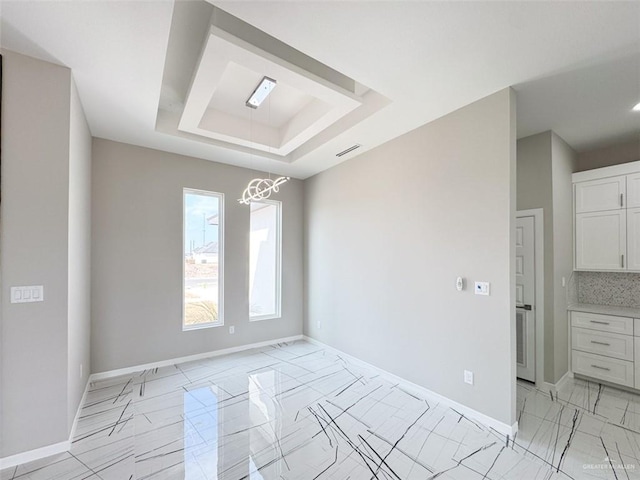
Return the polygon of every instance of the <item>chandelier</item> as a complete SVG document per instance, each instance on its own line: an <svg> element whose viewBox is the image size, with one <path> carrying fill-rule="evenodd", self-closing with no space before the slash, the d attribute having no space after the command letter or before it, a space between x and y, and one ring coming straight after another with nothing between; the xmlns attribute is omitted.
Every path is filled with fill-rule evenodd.
<svg viewBox="0 0 640 480"><path fill-rule="evenodd" d="M279 191L279 187L291 178L283 176L273 180L270 178L256 178L250 181L247 187L242 194L242 198L237 200L239 203L248 205L253 201L260 201L269 198L272 193L276 193Z"/></svg>
<svg viewBox="0 0 640 480"><path fill-rule="evenodd" d="M289 180L289 177L280 177L274 180L271 179L269 173L269 178L256 178L250 181L238 202L242 204L248 205L253 201L259 201L269 198L272 193L277 193L281 185ZM261 81L247 100L245 104L252 109L257 109L268 96L275 87L277 83L274 79L265 76ZM270 117L270 101L269 103L269 119Z"/></svg>

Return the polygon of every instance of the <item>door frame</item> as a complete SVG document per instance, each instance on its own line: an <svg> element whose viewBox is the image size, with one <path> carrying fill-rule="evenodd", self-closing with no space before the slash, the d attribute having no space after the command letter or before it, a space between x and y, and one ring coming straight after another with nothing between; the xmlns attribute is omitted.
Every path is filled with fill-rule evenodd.
<svg viewBox="0 0 640 480"><path fill-rule="evenodd" d="M534 262L536 274L535 277L535 298L536 302L535 309L535 342L536 358L535 365L536 369L535 380L535 385L541 388L544 384L544 223L543 225L544 215L543 208L535 208L537 209L518 210L516 213L516 218L527 217L533 217L534 221Z"/></svg>

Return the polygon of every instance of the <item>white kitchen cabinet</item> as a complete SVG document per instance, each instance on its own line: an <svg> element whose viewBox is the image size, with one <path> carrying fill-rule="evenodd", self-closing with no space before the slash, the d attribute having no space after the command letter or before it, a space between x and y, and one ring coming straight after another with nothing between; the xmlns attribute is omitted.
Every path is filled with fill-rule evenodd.
<svg viewBox="0 0 640 480"><path fill-rule="evenodd" d="M629 335L623 335L603 332L575 327L572 327L572 345L574 350L578 350L589 353L601 355L607 357L616 358L634 362L634 337Z"/></svg>
<svg viewBox="0 0 640 480"><path fill-rule="evenodd" d="M640 271L640 207L638 208L631 208L627 209L627 251L628 255L627 270L632 271Z"/></svg>
<svg viewBox="0 0 640 480"><path fill-rule="evenodd" d="M616 210L612 211L593 212L577 214L575 220L575 268L583 270L626 270L626 249L627 239L626 210Z"/></svg>
<svg viewBox="0 0 640 480"><path fill-rule="evenodd" d="M574 373L585 375L590 377L633 388L635 383L634 374L634 362L611 358L579 351L573 349L572 354L572 363Z"/></svg>
<svg viewBox="0 0 640 480"><path fill-rule="evenodd" d="M616 316L605 314L600 314L585 312L573 311L571 314L571 326L584 329L596 330L609 333L614 333L626 335L634 335L634 319L626 317ZM640 336L640 322L636 328L638 336Z"/></svg>
<svg viewBox="0 0 640 480"><path fill-rule="evenodd" d="M626 208L640 208L640 173L634 173L636 174L627 175L627 195Z"/></svg>
<svg viewBox="0 0 640 480"><path fill-rule="evenodd" d="M640 366L638 362L640 339L639 319L602 314L570 311L571 370L577 374L633 388L640 389Z"/></svg>
<svg viewBox="0 0 640 480"><path fill-rule="evenodd" d="M626 176L622 175L577 183L575 185L575 213L580 213L604 211L620 209L624 208L624 199L626 192Z"/></svg>

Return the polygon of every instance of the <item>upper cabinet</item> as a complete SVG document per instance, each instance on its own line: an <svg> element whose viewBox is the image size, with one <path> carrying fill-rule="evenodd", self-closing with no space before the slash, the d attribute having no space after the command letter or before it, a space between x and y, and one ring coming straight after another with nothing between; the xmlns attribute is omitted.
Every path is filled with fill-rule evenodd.
<svg viewBox="0 0 640 480"><path fill-rule="evenodd" d="M618 271L626 269L625 261L627 233L626 224L626 210L619 209L609 211L584 213L576 214L575 221L575 235L576 239L575 248L575 268L583 270L597 270Z"/></svg>
<svg viewBox="0 0 640 480"><path fill-rule="evenodd" d="M574 194L574 268L578 270L597 271L640 271L640 161L573 174Z"/></svg>
<svg viewBox="0 0 640 480"><path fill-rule="evenodd" d="M626 176L612 177L582 182L575 184L575 212L579 213L594 212L620 209L624 207L624 198L626 191Z"/></svg>
<svg viewBox="0 0 640 480"><path fill-rule="evenodd" d="M627 236L628 240L627 253L628 251L627 269L631 271L640 271L640 207L636 208L631 208L627 209Z"/></svg>
<svg viewBox="0 0 640 480"><path fill-rule="evenodd" d="M633 208L640 207L640 172L626 176L627 200L627 208Z"/></svg>

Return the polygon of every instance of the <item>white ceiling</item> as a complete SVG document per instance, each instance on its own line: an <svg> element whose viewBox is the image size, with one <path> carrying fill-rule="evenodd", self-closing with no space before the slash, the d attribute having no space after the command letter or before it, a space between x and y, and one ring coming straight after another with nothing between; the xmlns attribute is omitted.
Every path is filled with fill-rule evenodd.
<svg viewBox="0 0 640 480"><path fill-rule="evenodd" d="M291 164L200 142L196 138L169 135L155 130L172 19L173 1L109 1L93 0L59 1L0 1L0 46L72 68L93 136L305 178L505 87L513 86L518 94L518 134L522 136L553 129L579 152L610 143L640 132L640 114L629 111L640 100L640 2L294 2L214 2L219 7L386 97L391 102L350 129L329 128L298 150ZM173 72L177 85L189 83L192 67ZM334 154L358 142L364 145L356 153L338 159ZM177 51L203 39L184 38L168 47ZM210 7L196 1L188 3L193 15ZM196 61L190 53L181 57L188 68ZM184 95L177 87L174 101L179 102Z"/></svg>
<svg viewBox="0 0 640 480"><path fill-rule="evenodd" d="M156 127L157 131L245 153L247 158L254 156L266 156L282 162L300 161L299 152L321 133L326 135L329 126L341 124L347 130L356 123L357 112L368 108L367 89L361 89L361 95L356 94L356 82L336 72L212 5L208 14L210 21L196 36L191 34L203 12L190 8L192 3L181 3L176 6L169 39L169 52L166 59ZM244 105L247 99L265 75L278 80L276 87L260 107L255 110ZM175 83L179 77L173 70L188 68L180 56L189 55L196 59L191 76L182 76L182 83ZM177 22L175 12L180 12ZM184 96L175 92L187 92Z"/></svg>

